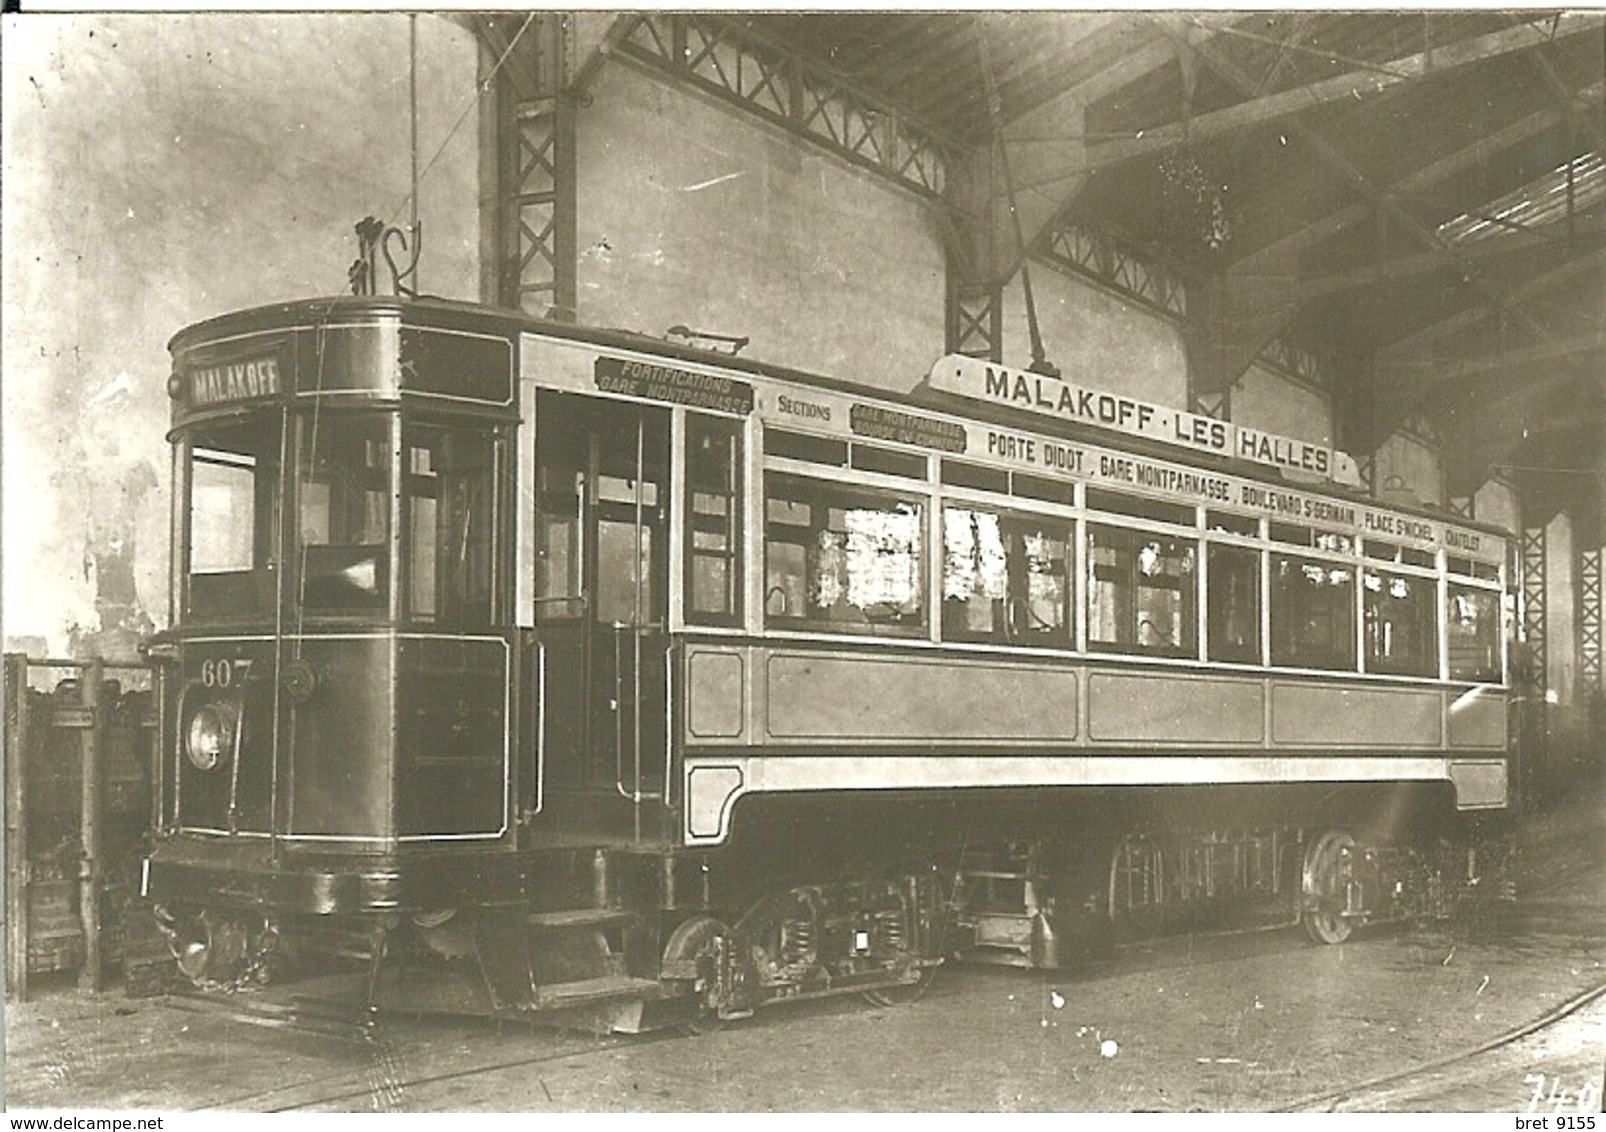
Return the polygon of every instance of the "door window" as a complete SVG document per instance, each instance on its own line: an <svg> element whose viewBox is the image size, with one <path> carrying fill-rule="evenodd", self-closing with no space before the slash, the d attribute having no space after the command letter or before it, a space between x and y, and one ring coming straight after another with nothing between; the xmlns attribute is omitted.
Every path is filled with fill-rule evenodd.
<svg viewBox="0 0 1606 1132"><path fill-rule="evenodd" d="M741 618L741 528L740 524L741 438L739 423L688 413L685 443L686 477L686 565L685 616L689 623L736 624Z"/></svg>

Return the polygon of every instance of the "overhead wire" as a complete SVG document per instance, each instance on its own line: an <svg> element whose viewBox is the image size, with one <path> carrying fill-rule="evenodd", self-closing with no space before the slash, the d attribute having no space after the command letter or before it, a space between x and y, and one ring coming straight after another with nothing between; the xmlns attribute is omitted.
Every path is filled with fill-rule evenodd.
<svg viewBox="0 0 1606 1132"><path fill-rule="evenodd" d="M487 74L475 83L473 92L441 142L421 171L416 170L416 156L415 161L414 184L409 200L404 200L389 214L392 221L411 205L416 211L418 186L432 171L460 130L469 115L479 103L480 99L499 75L521 40L539 13L531 10L525 17L519 28Z"/></svg>

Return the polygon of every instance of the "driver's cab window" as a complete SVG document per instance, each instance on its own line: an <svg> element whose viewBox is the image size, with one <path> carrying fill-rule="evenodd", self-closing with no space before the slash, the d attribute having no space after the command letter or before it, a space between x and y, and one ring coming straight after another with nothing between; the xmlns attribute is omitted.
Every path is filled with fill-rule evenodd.
<svg viewBox="0 0 1606 1132"><path fill-rule="evenodd" d="M280 456L280 415L269 418L209 427L195 431L187 440L188 457L184 490L188 493L184 616L202 620L259 616L271 612L274 598L274 557L276 553Z"/></svg>
<svg viewBox="0 0 1606 1132"><path fill-rule="evenodd" d="M407 610L412 620L444 627L470 629L491 625L495 612L495 552L497 439L480 427L449 428L407 422L403 436L402 486Z"/></svg>
<svg viewBox="0 0 1606 1132"><path fill-rule="evenodd" d="M388 603L390 520L390 417L375 414L322 413L301 419L296 483L297 553L302 608L315 611L368 612L384 609Z"/></svg>

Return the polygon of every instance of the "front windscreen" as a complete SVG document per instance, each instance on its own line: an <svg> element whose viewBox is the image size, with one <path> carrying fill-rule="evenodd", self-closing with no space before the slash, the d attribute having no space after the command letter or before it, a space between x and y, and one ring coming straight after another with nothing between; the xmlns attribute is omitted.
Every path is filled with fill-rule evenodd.
<svg viewBox="0 0 1606 1132"><path fill-rule="evenodd" d="M274 578L273 566L279 484L280 420L276 414L270 418L210 426L188 436L187 516L185 557L189 567L184 611L188 618L204 620L248 618L272 613Z"/></svg>
<svg viewBox="0 0 1606 1132"><path fill-rule="evenodd" d="M295 544L299 606L308 613L373 614L387 611L390 573L391 453L391 413L320 412L300 419L297 463Z"/></svg>

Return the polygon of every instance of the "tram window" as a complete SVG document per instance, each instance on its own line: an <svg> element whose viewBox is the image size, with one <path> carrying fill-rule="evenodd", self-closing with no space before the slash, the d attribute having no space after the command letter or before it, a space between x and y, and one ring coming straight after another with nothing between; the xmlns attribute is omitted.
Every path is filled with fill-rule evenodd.
<svg viewBox="0 0 1606 1132"><path fill-rule="evenodd" d="M1047 502L1063 504L1074 504L1074 486L1071 482L1050 479L1019 472L1012 474L1012 488L1015 495Z"/></svg>
<svg viewBox="0 0 1606 1132"><path fill-rule="evenodd" d="M223 451L198 449L193 452L192 489L195 510L201 513L204 521L193 528L190 562L192 573L211 574L251 570L254 560L255 525L254 521L255 495L258 461L255 456Z"/></svg>
<svg viewBox="0 0 1606 1132"><path fill-rule="evenodd" d="M1493 564L1478 562L1463 558L1451 556L1447 561L1447 569L1451 574L1491 581L1498 581L1499 574L1498 567Z"/></svg>
<svg viewBox="0 0 1606 1132"><path fill-rule="evenodd" d="M848 447L847 442L770 428L765 431L765 450L768 455L839 467L848 465Z"/></svg>
<svg viewBox="0 0 1606 1132"><path fill-rule="evenodd" d="M1401 548L1393 544L1383 543L1376 540L1368 539L1363 541L1363 549L1366 557L1380 561L1393 562L1398 562Z"/></svg>
<svg viewBox="0 0 1606 1132"><path fill-rule="evenodd" d="M597 543L596 618L600 623L616 625L645 625L654 623L658 616L655 601L656 589L652 582L654 555L654 526L604 517L597 521Z"/></svg>
<svg viewBox="0 0 1606 1132"><path fill-rule="evenodd" d="M299 596L304 609L333 612L372 612L386 608L389 587L390 469L389 416L367 414L326 413L301 419L297 461L296 560L300 573Z"/></svg>
<svg viewBox="0 0 1606 1132"><path fill-rule="evenodd" d="M1259 613L1260 552L1248 548L1211 544L1208 548L1207 596L1207 638L1208 658L1214 661L1251 664L1260 662Z"/></svg>
<svg viewBox="0 0 1606 1132"><path fill-rule="evenodd" d="M542 438L536 470L536 533L535 597L541 619L580 617L584 611L580 514L583 499L586 455L575 433L557 431Z"/></svg>
<svg viewBox="0 0 1606 1132"><path fill-rule="evenodd" d="M1269 537L1275 541L1307 547L1312 546L1312 537L1314 533L1310 527L1273 521L1268 526Z"/></svg>
<svg viewBox="0 0 1606 1132"><path fill-rule="evenodd" d="M941 464L941 479L944 484L1005 493L1009 491L1009 475L1006 471L984 467L968 463L944 459Z"/></svg>
<svg viewBox="0 0 1606 1132"><path fill-rule="evenodd" d="M1092 525L1088 529L1088 643L1094 649L1196 657L1196 542L1143 531Z"/></svg>
<svg viewBox="0 0 1606 1132"><path fill-rule="evenodd" d="M1352 554L1358 544L1353 536L1336 532L1324 531L1301 525L1273 522L1269 524L1269 536L1275 541L1313 548L1319 551L1336 554Z"/></svg>
<svg viewBox="0 0 1606 1132"><path fill-rule="evenodd" d="M1256 537L1259 533L1259 520L1253 517L1211 510L1206 512L1206 526L1209 530L1240 535L1248 537Z"/></svg>
<svg viewBox="0 0 1606 1132"><path fill-rule="evenodd" d="M601 503L616 503L631 506L636 505L639 485L640 504L646 508L656 508L658 503L657 496L657 484L651 480L638 481L629 477L604 473L597 476L597 500Z"/></svg>
<svg viewBox="0 0 1606 1132"><path fill-rule="evenodd" d="M1364 591L1364 633L1367 671L1403 675L1436 676L1438 672L1436 618L1436 580L1429 578L1364 569L1362 576Z"/></svg>
<svg viewBox="0 0 1606 1132"><path fill-rule="evenodd" d="M412 425L404 433L403 511L408 612L414 619L455 628L485 627L493 617L492 563L493 559L495 438L479 432Z"/></svg>
<svg viewBox="0 0 1606 1132"><path fill-rule="evenodd" d="M1278 554L1273 556L1270 607L1271 635L1271 660L1274 665L1342 670L1353 670L1356 666L1354 570L1343 564Z"/></svg>
<svg viewBox="0 0 1606 1132"><path fill-rule="evenodd" d="M1067 647L1069 642L1068 532L1063 524L1004 516L969 508L949 507L943 513L943 631L946 638Z"/></svg>
<svg viewBox="0 0 1606 1132"><path fill-rule="evenodd" d="M1430 569L1436 567L1436 556L1434 552L1413 548L1401 548L1400 562L1404 565Z"/></svg>
<svg viewBox="0 0 1606 1132"><path fill-rule="evenodd" d="M1141 498L1090 487L1086 491L1087 507L1091 510L1104 511L1190 527L1195 526L1195 510L1190 507Z"/></svg>
<svg viewBox="0 0 1606 1132"><path fill-rule="evenodd" d="M1501 681L1499 639L1499 595L1495 592L1451 583L1448 589L1447 657L1450 679L1497 683Z"/></svg>
<svg viewBox="0 0 1606 1132"><path fill-rule="evenodd" d="M734 623L741 618L740 519L741 447L739 425L724 420L688 413L686 436L687 533L685 613L687 621L705 623Z"/></svg>
<svg viewBox="0 0 1606 1132"><path fill-rule="evenodd" d="M926 458L922 455L895 451L865 444L856 443L851 446L851 466L858 469L922 480L926 478Z"/></svg>
<svg viewBox="0 0 1606 1132"><path fill-rule="evenodd" d="M890 495L773 473L766 477L765 607L768 624L796 624L810 627L901 632L918 632L925 624L922 554L922 503Z"/></svg>
<svg viewBox="0 0 1606 1132"><path fill-rule="evenodd" d="M273 599L271 564L276 540L279 440L278 417L269 422L227 426L195 434L189 442L188 494L188 568L186 614L197 619L242 616L271 611Z"/></svg>

